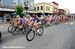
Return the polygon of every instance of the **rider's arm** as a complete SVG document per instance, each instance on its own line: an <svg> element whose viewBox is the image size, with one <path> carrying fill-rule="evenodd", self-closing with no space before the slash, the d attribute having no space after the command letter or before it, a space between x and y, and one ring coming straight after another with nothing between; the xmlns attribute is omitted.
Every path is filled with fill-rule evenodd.
<svg viewBox="0 0 75 49"><path fill-rule="evenodd" d="M34 22L33 19L31 19L29 24L31 27Z"/></svg>

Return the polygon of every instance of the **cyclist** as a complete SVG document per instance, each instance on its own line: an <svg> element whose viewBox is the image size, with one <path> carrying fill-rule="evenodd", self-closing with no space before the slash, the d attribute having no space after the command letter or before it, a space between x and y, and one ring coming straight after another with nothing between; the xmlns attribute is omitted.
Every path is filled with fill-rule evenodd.
<svg viewBox="0 0 75 49"><path fill-rule="evenodd" d="M46 19L47 19L48 22L50 22L50 16L48 15Z"/></svg>
<svg viewBox="0 0 75 49"><path fill-rule="evenodd" d="M18 26L19 28L23 28L23 26L25 22L24 18L19 16L18 14L15 19L13 20L15 20L14 25Z"/></svg>
<svg viewBox="0 0 75 49"><path fill-rule="evenodd" d="M44 26L46 18L45 20L45 16L41 15L40 19L42 23L43 27Z"/></svg>
<svg viewBox="0 0 75 49"><path fill-rule="evenodd" d="M28 15L25 17L25 19L27 24L31 23L30 22L30 17L32 16Z"/></svg>
<svg viewBox="0 0 75 49"><path fill-rule="evenodd" d="M20 17L19 22L20 23L19 27L22 28L24 27L25 21L24 16L22 17Z"/></svg>
<svg viewBox="0 0 75 49"><path fill-rule="evenodd" d="M40 19L43 20L44 20L44 16L41 15Z"/></svg>
<svg viewBox="0 0 75 49"><path fill-rule="evenodd" d="M35 29L36 32L40 32L38 30L39 26L37 25L39 25L41 21L39 17L35 15L32 15L32 17L31 21L29 25L32 26L33 25Z"/></svg>
<svg viewBox="0 0 75 49"><path fill-rule="evenodd" d="M49 14L46 18L47 23L50 24L50 17Z"/></svg>
<svg viewBox="0 0 75 49"><path fill-rule="evenodd" d="M20 16L18 14L14 19L14 25L19 25L20 24L20 20L19 22L20 19Z"/></svg>

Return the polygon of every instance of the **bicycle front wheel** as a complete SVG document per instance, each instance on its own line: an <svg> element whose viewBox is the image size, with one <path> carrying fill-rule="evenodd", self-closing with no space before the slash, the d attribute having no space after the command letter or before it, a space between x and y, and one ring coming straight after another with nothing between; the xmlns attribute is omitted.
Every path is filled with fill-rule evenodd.
<svg viewBox="0 0 75 49"><path fill-rule="evenodd" d="M27 42L28 41L32 41L33 40L35 36L35 32L33 30L29 30L26 35Z"/></svg>
<svg viewBox="0 0 75 49"><path fill-rule="evenodd" d="M11 30L13 26L11 24L8 28L8 32L11 33L12 33L12 30Z"/></svg>
<svg viewBox="0 0 75 49"><path fill-rule="evenodd" d="M16 26L12 27L11 31L12 29L12 34L15 35L19 33L19 28Z"/></svg>

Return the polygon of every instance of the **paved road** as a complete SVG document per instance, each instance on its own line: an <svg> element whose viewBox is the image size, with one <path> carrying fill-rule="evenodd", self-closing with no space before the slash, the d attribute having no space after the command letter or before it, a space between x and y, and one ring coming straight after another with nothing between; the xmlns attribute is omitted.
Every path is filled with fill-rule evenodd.
<svg viewBox="0 0 75 49"><path fill-rule="evenodd" d="M19 48L19 49L75 49L75 27L74 26L75 26L75 22L67 22L67 23L63 23L58 25L52 25L51 27L45 28L45 32L44 33L43 36L40 37L39 36L36 36L35 39L33 41L29 42L26 40L25 35L20 34L15 36L15 35L11 35L10 33L7 32L3 33L3 35L2 35L2 43L0 44L0 49L3 49L4 48L6 49L5 47L8 47L8 46L11 47L12 46L15 47L15 49L18 49ZM16 47L15 46L16 46ZM7 48L8 49L8 48ZM9 48L10 49L10 48Z"/></svg>

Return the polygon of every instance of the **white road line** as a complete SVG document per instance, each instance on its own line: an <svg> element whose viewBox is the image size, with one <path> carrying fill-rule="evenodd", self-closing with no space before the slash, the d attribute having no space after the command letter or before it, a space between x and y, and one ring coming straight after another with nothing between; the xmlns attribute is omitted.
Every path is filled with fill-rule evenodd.
<svg viewBox="0 0 75 49"><path fill-rule="evenodd" d="M65 24L69 24L67 21Z"/></svg>
<svg viewBox="0 0 75 49"><path fill-rule="evenodd" d="M75 23L71 22L70 25L71 23L71 25Z"/></svg>
<svg viewBox="0 0 75 49"><path fill-rule="evenodd" d="M23 46L2 46L2 48L26 48Z"/></svg>

